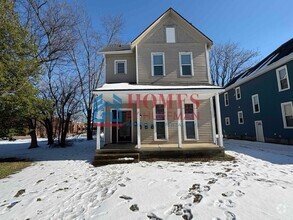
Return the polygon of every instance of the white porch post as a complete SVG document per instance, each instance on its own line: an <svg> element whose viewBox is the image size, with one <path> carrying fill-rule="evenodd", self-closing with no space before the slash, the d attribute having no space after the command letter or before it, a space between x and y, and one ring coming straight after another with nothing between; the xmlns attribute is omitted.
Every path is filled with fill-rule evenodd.
<svg viewBox="0 0 293 220"><path fill-rule="evenodd" d="M221 117L220 104L219 100L219 96L218 92L215 96L216 106L216 113L217 121L218 137L219 143L218 143L220 147L223 147L223 139L222 128Z"/></svg>
<svg viewBox="0 0 293 220"><path fill-rule="evenodd" d="M137 118L137 145L139 149L141 146L141 137L140 122L141 124L140 119L140 102L138 98L137 98L136 102Z"/></svg>
<svg viewBox="0 0 293 220"><path fill-rule="evenodd" d="M181 116L182 118L181 109L181 102L182 104L181 100L177 100L177 118L178 122L177 120L178 126L178 147L181 148L182 146L182 123Z"/></svg>
<svg viewBox="0 0 293 220"><path fill-rule="evenodd" d="M214 107L214 103L213 98L210 98L211 113L212 121L212 125L213 139L213 143L217 144L216 143L216 129L215 116Z"/></svg>

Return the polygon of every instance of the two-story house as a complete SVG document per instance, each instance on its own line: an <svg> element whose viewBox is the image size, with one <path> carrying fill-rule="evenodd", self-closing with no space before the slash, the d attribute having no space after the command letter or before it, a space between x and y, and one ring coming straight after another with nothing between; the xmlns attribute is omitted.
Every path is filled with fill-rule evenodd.
<svg viewBox="0 0 293 220"><path fill-rule="evenodd" d="M223 146L219 99L219 93L225 91L220 87L212 85L209 66L209 51L212 45L212 41L174 10L170 8L156 20L128 45L114 45L104 48L101 52L104 56L106 67L105 84L98 88L93 92L96 96L96 107L98 114L95 121L98 126L97 130L99 134L102 125L106 144L134 143L137 148L150 146L183 148L196 146L196 144L216 146L216 129L219 133L218 146ZM218 123L215 123L214 108L219 119ZM99 135L97 135L97 149L100 149ZM216 104L215 109L212 100L215 96Z"/></svg>
<svg viewBox="0 0 293 220"><path fill-rule="evenodd" d="M223 127L223 133L228 138L254 140L262 142L268 142L288 144L293 144L293 107L292 103L293 99L293 38L285 43L261 61L251 68L239 74L227 84L225 91L220 97L221 103Z"/></svg>

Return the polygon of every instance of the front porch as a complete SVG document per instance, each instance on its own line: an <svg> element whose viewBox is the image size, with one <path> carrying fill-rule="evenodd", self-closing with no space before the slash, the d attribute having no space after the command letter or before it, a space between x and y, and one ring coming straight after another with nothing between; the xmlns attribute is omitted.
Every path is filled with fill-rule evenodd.
<svg viewBox="0 0 293 220"><path fill-rule="evenodd" d="M184 159L209 158L220 157L224 157L224 148L212 143L196 143L184 144L179 148L177 144L144 144L139 147L135 144L130 143L128 144L107 144L102 148L96 151L95 159L93 163L94 166L98 166L117 163L129 163L142 161L147 160L161 160Z"/></svg>

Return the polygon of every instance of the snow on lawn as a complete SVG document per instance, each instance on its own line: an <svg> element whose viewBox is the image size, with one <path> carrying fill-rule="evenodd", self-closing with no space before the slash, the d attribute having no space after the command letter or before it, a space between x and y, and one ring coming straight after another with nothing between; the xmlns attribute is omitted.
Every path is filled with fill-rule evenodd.
<svg viewBox="0 0 293 220"><path fill-rule="evenodd" d="M236 161L218 162L193 162L189 163L177 162L142 162L134 164L112 165L94 168L89 162L93 159L95 142L77 139L73 146L63 149L52 149L47 147L43 141L39 149L27 150L28 143L24 141L10 142L0 142L0 157L28 157L38 161L32 166L20 172L0 181L0 219L111 219L115 220L122 219L128 220L135 219L217 219L293 219L293 147L289 146L230 140L224 141L228 153L236 157Z"/></svg>

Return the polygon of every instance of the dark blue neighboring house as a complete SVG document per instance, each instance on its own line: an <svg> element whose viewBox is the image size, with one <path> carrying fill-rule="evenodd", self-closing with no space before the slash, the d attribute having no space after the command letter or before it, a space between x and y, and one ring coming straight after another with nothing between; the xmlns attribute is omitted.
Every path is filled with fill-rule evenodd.
<svg viewBox="0 0 293 220"><path fill-rule="evenodd" d="M287 144L293 144L293 54L293 38L282 45L276 50L253 67L239 74L230 81L225 88L225 92L221 94L220 98L222 118L223 134L226 138L253 140L263 142L267 142Z"/></svg>

